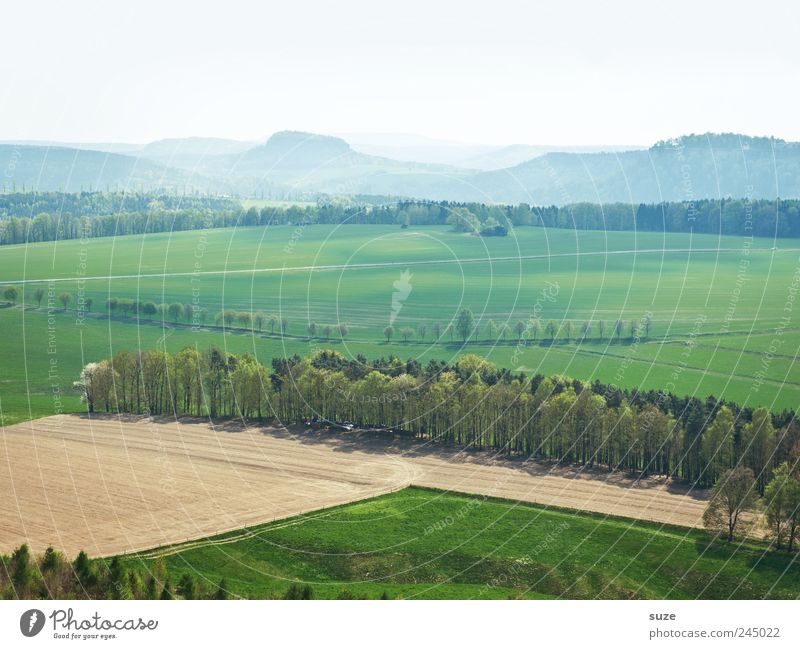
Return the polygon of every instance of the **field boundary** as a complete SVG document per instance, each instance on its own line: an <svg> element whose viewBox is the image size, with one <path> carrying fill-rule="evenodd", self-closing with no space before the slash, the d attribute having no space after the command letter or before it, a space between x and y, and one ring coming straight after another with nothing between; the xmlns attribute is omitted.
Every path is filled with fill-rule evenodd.
<svg viewBox="0 0 800 649"><path fill-rule="evenodd" d="M473 499L478 497L489 502L513 507L520 506L544 510L569 516L578 516L601 520L605 523L611 523L648 528L651 533L683 540L692 535L700 535L710 542L714 539L704 528L679 525L587 510L541 504L534 501L521 500L487 495L480 493L433 487L411 483L370 496L307 512L289 515L259 524L237 528L242 533L229 535L233 530L226 530L212 536L200 537L182 542L140 551L131 551L118 555L108 555L140 560L151 560L163 558L191 550L207 547L227 545L241 540L258 537L262 533L297 525L331 515L336 510L344 508L352 504L369 502L391 494L410 489ZM748 535L736 542L738 546L758 550L764 550L767 544L762 537ZM306 516L308 512L316 515Z"/></svg>
<svg viewBox="0 0 800 649"><path fill-rule="evenodd" d="M315 265L212 270L202 271L186 271L163 273L145 273L121 275L45 278L6 280L0 280L0 285L24 285L47 283L106 281L130 279L159 279L179 277L217 276L296 272L400 268L456 264L460 265L485 263L546 260L564 258L631 255L674 254L715 254L742 253L742 248L664 248L660 249L637 249L552 253L546 254L467 258L462 259L410 260L403 262L372 262L368 263ZM778 251L767 248L751 248L749 253L765 252L800 252L800 248L782 248Z"/></svg>
<svg viewBox="0 0 800 649"><path fill-rule="evenodd" d="M213 424L203 421L60 415L5 428L0 463L0 489L15 496L0 503L0 514L6 522L1 534L4 552L26 541L36 553L51 545L71 555L82 549L94 556L126 556L163 554L172 545L194 544L210 538L224 544L226 534L245 539L254 528L412 487L439 489L538 505L697 528L707 493L654 477L639 481L622 473L595 472L537 462L516 461L495 454L372 435L325 433L294 427Z"/></svg>

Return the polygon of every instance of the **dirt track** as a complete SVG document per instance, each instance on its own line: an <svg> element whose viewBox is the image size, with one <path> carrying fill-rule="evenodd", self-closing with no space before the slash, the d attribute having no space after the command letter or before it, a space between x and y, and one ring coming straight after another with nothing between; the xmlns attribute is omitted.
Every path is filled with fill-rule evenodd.
<svg viewBox="0 0 800 649"><path fill-rule="evenodd" d="M616 474L579 472L528 462L495 460L490 455L435 448L408 441L390 441L373 434L343 434L227 425L213 428L205 422L175 422L60 415L5 428L0 439L0 553L27 541L36 552L51 544L72 556L81 548L93 556L113 554L173 543L381 494L415 484L691 526L699 525L706 494L682 491L653 480L636 485Z"/></svg>

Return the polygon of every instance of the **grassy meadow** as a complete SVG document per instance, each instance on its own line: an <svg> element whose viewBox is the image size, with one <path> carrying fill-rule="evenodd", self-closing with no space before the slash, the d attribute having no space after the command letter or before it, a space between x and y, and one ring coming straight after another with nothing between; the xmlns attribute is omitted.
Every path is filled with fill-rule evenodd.
<svg viewBox="0 0 800 649"><path fill-rule="evenodd" d="M706 532L545 508L538 506L418 488L410 488L387 495L205 540L124 559L130 564L156 571L165 569L173 581L188 572L206 589L213 590L223 577L232 596L255 598L281 597L292 583L309 584L317 598L334 598L347 591L351 596L377 598L384 593L393 598L501 599L506 598L694 598L717 599L796 598L800 567L788 554L767 552L760 545L711 543ZM155 560L166 565L156 569Z"/></svg>
<svg viewBox="0 0 800 649"><path fill-rule="evenodd" d="M267 363L272 357L330 346L350 355L451 359L467 349L514 370L601 380L624 387L662 388L702 397L711 394L751 406L764 405L776 411L800 406L800 372L795 361L800 345L800 316L786 308L800 263L798 249L791 240L773 241L683 234L578 231L519 228L506 238L478 238L455 233L442 227L336 226L301 225L183 232L2 247L0 251L0 281L24 287L26 308L0 308L0 348L5 366L0 381L0 406L5 424L81 407L70 388L82 364L122 349L220 345L238 352L249 350ZM208 311L207 326L194 330L182 323L99 317L109 296L164 302L195 302ZM265 312L289 319L287 336L214 327L214 316L222 309ZM466 345L446 335L434 340L433 324L447 325L463 306L471 308L480 324L480 334ZM33 292L37 288L74 295L70 310L35 308ZM308 340L306 326L311 320L321 325L347 322L347 340ZM514 325L533 316L543 323L536 340L517 346ZM544 323L569 319L574 323L571 338L550 345ZM648 340L627 341L629 321L647 316L654 322ZM94 313L79 323L73 309L78 295L92 298ZM600 340L596 327L580 342L580 324L605 320L605 336ZM399 330L427 325L427 334L402 341ZM610 340L612 323L620 317L627 324L622 340ZM507 335L488 336L487 321L510 326ZM383 329L392 322L396 334L388 344Z"/></svg>

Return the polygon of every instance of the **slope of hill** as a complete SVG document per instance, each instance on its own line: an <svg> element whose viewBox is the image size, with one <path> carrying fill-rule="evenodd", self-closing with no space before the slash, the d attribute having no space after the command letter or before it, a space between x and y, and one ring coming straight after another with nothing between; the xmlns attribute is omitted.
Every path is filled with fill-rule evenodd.
<svg viewBox="0 0 800 649"><path fill-rule="evenodd" d="M613 152L639 150L646 148L634 145L561 146L555 145L537 145L516 144L502 147L495 147L479 155L465 158L459 162L461 166L487 171L500 170L518 165L549 153L574 153L583 154L603 152Z"/></svg>
<svg viewBox="0 0 800 649"><path fill-rule="evenodd" d="M644 151L610 152L586 154L566 153L551 153L508 169L480 174L472 180L476 188L497 202L527 202L535 204L561 204L581 202L620 202L631 203L669 201L691 201L703 198L717 198L729 196L739 198L792 198L800 196L800 144L776 139L749 137L732 134L707 134L688 136L661 142ZM457 198L451 194L442 198Z"/></svg>
<svg viewBox="0 0 800 649"><path fill-rule="evenodd" d="M356 133L341 135L356 151L370 155L399 160L429 164L441 164L479 171L489 171L511 167L552 152L591 153L605 151L622 151L643 149L647 147L632 145L531 145L527 144L493 145L477 144L427 138L422 136L398 134L365 134Z"/></svg>
<svg viewBox="0 0 800 649"><path fill-rule="evenodd" d="M5 170L1 185L6 189L12 188L45 191L58 190L68 192L75 192L92 188L131 189L143 186L149 189L158 188L168 189L184 187L188 185L207 189L218 187L219 183L190 173L133 156L83 149L56 147L13 145L0 145L0 168Z"/></svg>
<svg viewBox="0 0 800 649"><path fill-rule="evenodd" d="M254 148L240 156L227 175L244 191L244 178L260 179L325 193L376 194L402 196L424 199L508 203L525 202L540 205L592 202L656 203L662 201L689 202L705 198L800 198L800 144L776 139L727 134L692 135L660 142L646 150L549 152L515 166L494 171L476 172L459 167L404 162L355 152L343 139L301 133L284 132L274 135L264 146ZM519 148L511 147L507 155L519 155Z"/></svg>
<svg viewBox="0 0 800 649"><path fill-rule="evenodd" d="M253 148L239 155L205 157L199 168L201 173L227 179L242 193L257 191L266 185L328 193L349 194L388 194L425 197L438 191L440 176L471 176L474 172L442 165L429 165L411 162L404 162L356 152L342 138L292 131L284 131L273 134L265 144Z"/></svg>
<svg viewBox="0 0 800 649"><path fill-rule="evenodd" d="M16 145L0 145L0 168L6 169L2 186L71 191L96 187L193 188L248 196L267 195L271 198L315 198L322 194L356 195L365 194L421 199L543 205L562 205L582 202L605 203L657 203L663 201L689 202L707 198L800 198L800 143L730 134L692 135L660 142L645 150L586 152L592 147L577 147L570 151L547 151L550 147L512 146L484 152L458 166L399 160L358 152L342 138L283 130L256 147L246 142L208 138L188 138L157 141L127 155L77 148ZM537 156L518 165L491 171L476 171L529 155Z"/></svg>
<svg viewBox="0 0 800 649"><path fill-rule="evenodd" d="M154 141L142 146L139 151L140 155L148 157L167 156L176 154L187 155L219 155L241 153L253 147L258 143L250 141L245 141L208 137L188 137L186 138L170 138Z"/></svg>
<svg viewBox="0 0 800 649"><path fill-rule="evenodd" d="M176 167L190 171L193 171L202 166L203 160L210 156L233 155L241 154L255 146L256 142L204 137L188 137L186 138L170 138L155 141L142 146L134 154L164 165Z"/></svg>
<svg viewBox="0 0 800 649"><path fill-rule="evenodd" d="M348 142L355 151L369 155L410 162L429 164L441 164L478 170L488 170L488 167L472 166L465 164L466 160L477 159L503 147L438 139L411 134L349 133L339 135ZM514 164L529 159L532 155L514 161Z"/></svg>

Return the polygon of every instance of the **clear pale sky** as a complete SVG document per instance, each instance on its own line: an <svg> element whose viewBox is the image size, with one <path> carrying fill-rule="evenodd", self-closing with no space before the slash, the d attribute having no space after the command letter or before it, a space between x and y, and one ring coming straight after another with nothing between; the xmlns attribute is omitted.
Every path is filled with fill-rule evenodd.
<svg viewBox="0 0 800 649"><path fill-rule="evenodd" d="M414 133L437 138L493 144L571 144L648 143L688 132L730 131L800 140L800 49L796 40L800 16L797 2L619 2L404 1L400 2L359 1L203 2L32 2L4 3L0 44L0 139L37 139L138 142L194 135L256 140L282 128L327 133L347 132Z"/></svg>

